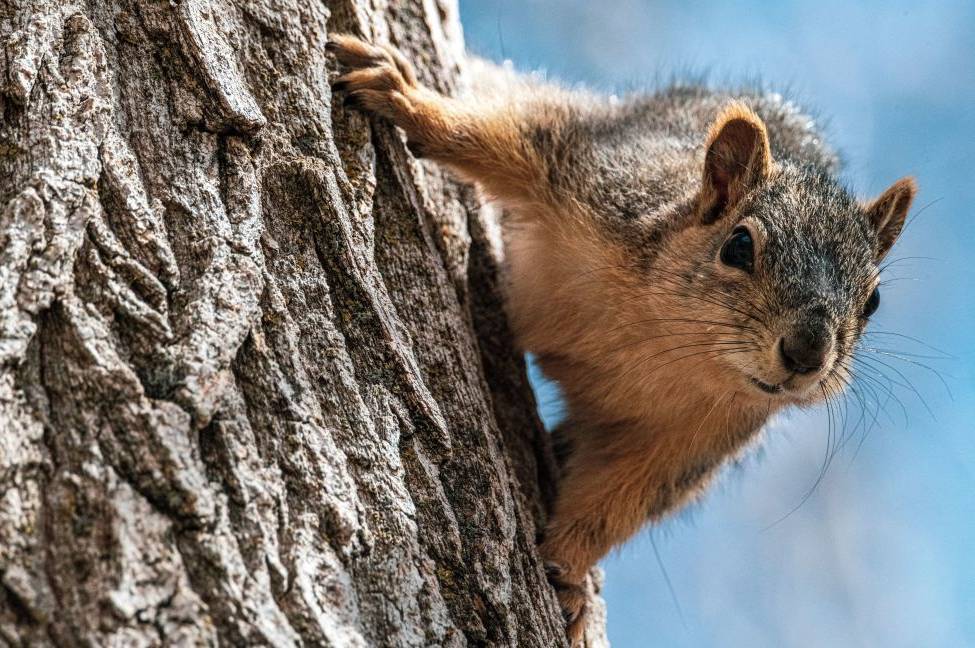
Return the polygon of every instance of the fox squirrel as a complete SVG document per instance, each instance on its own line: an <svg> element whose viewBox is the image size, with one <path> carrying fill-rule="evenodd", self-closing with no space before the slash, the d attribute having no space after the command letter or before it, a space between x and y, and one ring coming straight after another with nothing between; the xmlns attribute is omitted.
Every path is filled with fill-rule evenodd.
<svg viewBox="0 0 975 648"><path fill-rule="evenodd" d="M328 44L347 72L332 84L354 106L403 128L411 151L451 168L503 206L509 314L520 344L562 388L569 416L553 433L562 453L559 492L539 549L565 615L569 640L578 644L584 630L589 569L615 545L698 496L719 467L742 453L771 415L789 405L808 406L839 393L849 380L853 349L879 301L878 265L900 233L917 188L912 178L900 179L873 201L861 204L837 180L838 160L822 140L811 119L777 95L680 86L619 101L522 77L484 64L488 86L466 98L450 98L420 86L410 64L397 51L338 34Z"/></svg>

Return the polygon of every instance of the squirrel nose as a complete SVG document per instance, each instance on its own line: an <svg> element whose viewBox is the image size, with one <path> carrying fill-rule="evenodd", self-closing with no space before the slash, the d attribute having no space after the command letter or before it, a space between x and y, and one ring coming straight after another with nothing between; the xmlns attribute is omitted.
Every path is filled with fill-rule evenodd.
<svg viewBox="0 0 975 648"><path fill-rule="evenodd" d="M779 350L783 364L788 371L800 374L814 373L822 369L833 346L832 336L827 327L816 327L814 328L804 328L784 337L780 341Z"/></svg>

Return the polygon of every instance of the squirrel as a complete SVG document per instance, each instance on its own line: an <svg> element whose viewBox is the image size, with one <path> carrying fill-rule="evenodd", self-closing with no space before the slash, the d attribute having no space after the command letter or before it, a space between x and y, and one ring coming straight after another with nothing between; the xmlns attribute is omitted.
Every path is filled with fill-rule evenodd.
<svg viewBox="0 0 975 648"><path fill-rule="evenodd" d="M730 92L695 86L677 86L621 100L563 87L477 61L482 79L469 96L450 98L422 86L408 61L394 48L369 44L351 35L332 35L328 47L347 71L332 84L353 107L390 121L404 131L410 151L449 168L503 208L508 314L519 343L561 387L568 417L553 432L560 464L558 491L539 549L565 618L568 638L576 646L584 635L590 568L614 546L697 498L721 466L742 456L771 415L789 406L811 406L841 392L851 378L852 354L870 316L879 307L878 266L900 234L917 188L912 177L901 178L871 202L860 202L838 180L839 162L810 118L782 96L754 91Z"/></svg>

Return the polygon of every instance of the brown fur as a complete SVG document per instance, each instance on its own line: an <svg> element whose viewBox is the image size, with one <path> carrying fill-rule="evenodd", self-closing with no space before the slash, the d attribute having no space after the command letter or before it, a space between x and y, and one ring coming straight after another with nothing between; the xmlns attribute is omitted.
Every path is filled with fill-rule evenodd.
<svg viewBox="0 0 975 648"><path fill-rule="evenodd" d="M396 53L347 36L334 36L331 46L341 63L353 69L334 83L353 103L402 127L413 150L448 166L501 202L506 211L506 256L509 269L508 311L522 347L535 353L545 373L562 385L570 416L557 432L568 449L557 499L540 548L566 617L570 639L579 640L585 623L586 581L590 568L615 545L701 494L717 468L743 451L770 415L787 405L814 402L822 397L812 386L840 390L846 377L835 351L822 375L792 375L781 367L776 341L798 316L789 309L767 317L745 353L737 352L735 333L750 327L747 320L734 321L726 286L742 284L741 271L715 264L716 242L744 224L754 235L759 273L769 225L741 211L761 187L792 177L775 162L765 122L747 105L735 100L718 112L696 151L666 148L666 138L609 149L597 147L598 138L612 139L627 116L586 94L532 84L491 69L492 90L471 100L447 98L419 86L408 64ZM915 189L912 181L904 179L865 209L877 233L876 260L884 255L900 231ZM635 195L598 182L609 169L637 187L659 187L632 220L605 217L602 205L621 205L625 211ZM855 304L836 318L840 335L856 336L864 324ZM746 374L789 387L792 397L769 397L747 383ZM703 267L705 262L712 291L689 292L679 289ZM829 159L827 154L807 149L800 132L783 152ZM876 275L866 275L850 299L866 300ZM613 151L647 161L647 167L606 159ZM757 304L764 294L742 292L742 303ZM693 118L708 108L700 102L691 108Z"/></svg>

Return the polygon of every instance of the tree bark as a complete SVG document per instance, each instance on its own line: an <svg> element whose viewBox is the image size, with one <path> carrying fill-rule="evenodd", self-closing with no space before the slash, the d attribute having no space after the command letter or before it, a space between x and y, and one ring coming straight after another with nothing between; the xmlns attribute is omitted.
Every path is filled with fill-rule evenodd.
<svg viewBox="0 0 975 648"><path fill-rule="evenodd" d="M333 105L329 82L336 64L324 48L330 30L394 43L415 62L424 83L448 93L463 83L463 43L452 0L332 0L5 0L0 6L0 404L0 639L12 645L563 646L562 619L534 546L554 486L554 461L502 311L496 230L470 190L411 158L396 130ZM601 646L604 618L598 600L588 642Z"/></svg>

